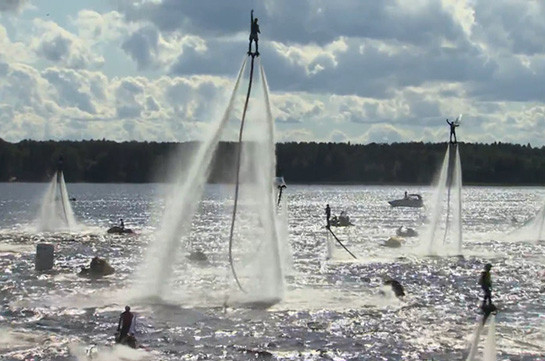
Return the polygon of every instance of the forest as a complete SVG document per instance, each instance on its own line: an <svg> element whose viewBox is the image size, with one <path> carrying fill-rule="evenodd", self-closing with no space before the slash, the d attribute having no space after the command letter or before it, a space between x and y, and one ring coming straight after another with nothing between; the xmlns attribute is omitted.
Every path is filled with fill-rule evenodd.
<svg viewBox="0 0 545 361"><path fill-rule="evenodd" d="M56 170L58 158L62 155L64 175L67 182L127 183L162 182L169 181L169 175L174 167L184 167L198 147L198 142L174 143L148 142L117 142L105 140L65 141L40 141L26 140L16 143L7 142L0 139L0 182L43 182L48 180ZM419 142L384 144L317 143L312 142L277 143L277 175L283 176L288 184L408 184L423 185L431 183L440 166L446 150L446 143L425 143ZM545 147L538 148L527 145L510 144L497 142L491 144L459 143L464 184L485 185L493 184L504 185L545 185ZM210 173L209 182L232 182L237 143L220 143Z"/></svg>

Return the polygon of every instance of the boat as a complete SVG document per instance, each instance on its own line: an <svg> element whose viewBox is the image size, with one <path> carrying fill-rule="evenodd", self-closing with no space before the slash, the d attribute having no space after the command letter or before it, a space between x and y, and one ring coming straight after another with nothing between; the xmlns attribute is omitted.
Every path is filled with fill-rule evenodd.
<svg viewBox="0 0 545 361"><path fill-rule="evenodd" d="M350 221L350 217L346 215L345 211L341 212L340 217L334 216L330 219L330 226L338 227L342 227L353 226L354 224Z"/></svg>
<svg viewBox="0 0 545 361"><path fill-rule="evenodd" d="M414 207L416 208L423 207L423 200L421 195L419 194L408 194L407 196L401 199L394 200L387 202L393 207Z"/></svg>
<svg viewBox="0 0 545 361"><path fill-rule="evenodd" d="M118 226L113 226L107 230L107 233L112 234L134 234L134 232L132 229L126 228L122 228Z"/></svg>

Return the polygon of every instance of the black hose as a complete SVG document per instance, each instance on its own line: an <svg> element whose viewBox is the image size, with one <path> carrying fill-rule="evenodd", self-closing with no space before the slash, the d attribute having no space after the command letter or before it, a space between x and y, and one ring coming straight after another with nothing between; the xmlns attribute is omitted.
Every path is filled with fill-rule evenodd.
<svg viewBox="0 0 545 361"><path fill-rule="evenodd" d="M330 227L327 227L326 225L326 229L332 234L335 239L354 259L357 259L357 257L349 250L348 249L337 237L333 232Z"/></svg>
<svg viewBox="0 0 545 361"><path fill-rule="evenodd" d="M232 214L232 218L230 231L229 244L229 261L232 272L236 282L241 291L246 292L242 286L236 272L234 265L232 251L235 222L238 203L239 184L240 178L240 168L242 148L242 139L243 131L245 120L251 89L253 77L254 63L255 55L252 54L251 67L250 71L249 84L246 98L243 111L238 141L238 147L236 169L236 180L234 200L234 205Z"/></svg>

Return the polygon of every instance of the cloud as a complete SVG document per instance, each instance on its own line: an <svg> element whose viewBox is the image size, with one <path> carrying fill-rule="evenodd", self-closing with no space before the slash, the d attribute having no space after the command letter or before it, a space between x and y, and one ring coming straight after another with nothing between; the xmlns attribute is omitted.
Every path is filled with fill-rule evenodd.
<svg viewBox="0 0 545 361"><path fill-rule="evenodd" d="M264 66L272 92L271 97L279 139L295 140L384 141L444 141L449 134L443 119L465 114L459 135L462 140L496 140L543 144L543 84L545 80L545 44L539 40L545 37L545 7L541 1L507 0L419 0L415 2L341 0L335 3L311 0L267 0L262 2L211 0L204 6L198 2L171 0L119 0L113 5L65 8L47 21L33 17L42 12L38 3L36 12L26 11L22 17L11 16L0 27L0 131L7 138L51 136L73 138L110 136L116 139L167 140L187 140L201 137L209 131L211 121L219 117L248 46L249 10L253 7L261 25L260 56L255 62ZM2 2L2 10L22 11L24 2Z"/></svg>
<svg viewBox="0 0 545 361"><path fill-rule="evenodd" d="M26 44L22 42L18 41L13 41L11 40L5 27L0 24L0 61L14 62L21 63L29 63L33 61L35 57Z"/></svg>
<svg viewBox="0 0 545 361"><path fill-rule="evenodd" d="M274 113L276 116L275 121L282 123L289 123L300 124L305 120L312 119L320 115L324 110L324 104L320 101L309 101L295 94L283 94L281 95L276 95L272 97L272 103L274 107Z"/></svg>
<svg viewBox="0 0 545 361"><path fill-rule="evenodd" d="M27 2L27 0L4 0L0 1L0 12L9 11L19 11L24 8Z"/></svg>
<svg viewBox="0 0 545 361"><path fill-rule="evenodd" d="M388 124L374 124L360 137L359 141L365 143L369 143L373 142L380 143L389 143L405 141L408 139L415 139L412 135L392 125Z"/></svg>
<svg viewBox="0 0 545 361"><path fill-rule="evenodd" d="M153 68L165 67L171 66L179 55L188 49L199 52L206 51L205 41L197 36L182 36L177 33L168 34L165 38L154 26L148 25L139 28L130 34L124 41L122 45L123 50L136 62L139 70Z"/></svg>
<svg viewBox="0 0 545 361"><path fill-rule="evenodd" d="M70 68L78 69L99 67L104 64L104 58L92 51L82 39L69 32L54 22L50 21L44 21L40 19L35 19L34 24L36 28L36 34L32 41L36 53L51 62L57 64Z"/></svg>
<svg viewBox="0 0 545 361"><path fill-rule="evenodd" d="M41 72L30 66L22 64L5 64L0 67L0 108L2 112L0 119L0 131L6 140L17 140L30 137L37 139L48 137L56 139L107 138L118 140L134 139L138 140L183 141L199 139L207 134L209 125L219 118L232 87L232 81L219 77L205 76L148 78L144 77L117 77L109 78L99 71L53 67L47 68Z"/></svg>
<svg viewBox="0 0 545 361"><path fill-rule="evenodd" d="M296 142L305 141L317 141L316 136L310 129L306 128L299 128L293 129L283 131L279 130L276 135L276 142L289 142L298 141Z"/></svg>
<svg viewBox="0 0 545 361"><path fill-rule="evenodd" d="M115 42L135 30L137 26L128 24L124 22L123 17L118 11L112 11L105 13L100 13L87 9L83 9L78 12L76 18L71 21L71 22L77 29L79 37L88 42L92 42L94 45L109 42Z"/></svg>

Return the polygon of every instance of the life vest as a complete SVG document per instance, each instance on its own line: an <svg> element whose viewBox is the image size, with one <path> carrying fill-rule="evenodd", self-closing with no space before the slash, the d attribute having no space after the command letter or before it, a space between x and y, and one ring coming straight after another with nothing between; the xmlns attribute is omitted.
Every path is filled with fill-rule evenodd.
<svg viewBox="0 0 545 361"><path fill-rule="evenodd" d="M490 273L486 271L483 271L480 278L479 283L481 286L490 288L492 284L491 279Z"/></svg>

